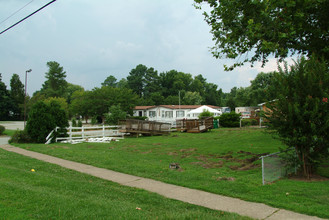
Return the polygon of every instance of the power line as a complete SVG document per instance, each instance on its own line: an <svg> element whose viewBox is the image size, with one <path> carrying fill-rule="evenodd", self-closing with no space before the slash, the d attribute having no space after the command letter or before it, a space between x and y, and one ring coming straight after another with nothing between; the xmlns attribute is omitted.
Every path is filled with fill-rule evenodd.
<svg viewBox="0 0 329 220"><path fill-rule="evenodd" d="M16 14L24 8L34 1L35 0L33 0L31 1L16 11L8 17L1 22L0 23L1 25L3 23L10 18Z"/></svg>
<svg viewBox="0 0 329 220"><path fill-rule="evenodd" d="M50 2L40 8L24 18L14 24L6 29L4 31L0 32L0 35L12 28L23 21L35 14L44 8L56 1L57 0L54 0Z"/></svg>

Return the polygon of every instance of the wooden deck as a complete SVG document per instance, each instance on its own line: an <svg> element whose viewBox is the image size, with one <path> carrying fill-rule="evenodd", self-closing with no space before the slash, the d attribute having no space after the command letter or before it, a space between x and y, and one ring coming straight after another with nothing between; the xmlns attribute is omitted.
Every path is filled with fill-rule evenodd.
<svg viewBox="0 0 329 220"><path fill-rule="evenodd" d="M171 124L167 123L162 123L153 121L149 121L130 119L126 119L128 120L123 120L119 121L119 126L121 127L120 132L129 133L134 135L134 134L138 137L139 134L148 135L148 136L155 135L161 135L170 134Z"/></svg>
<svg viewBox="0 0 329 220"><path fill-rule="evenodd" d="M208 117L210 118L200 119L189 119L177 120L176 122L177 130L180 131L190 133L198 133L205 132L209 130L213 129L213 117Z"/></svg>

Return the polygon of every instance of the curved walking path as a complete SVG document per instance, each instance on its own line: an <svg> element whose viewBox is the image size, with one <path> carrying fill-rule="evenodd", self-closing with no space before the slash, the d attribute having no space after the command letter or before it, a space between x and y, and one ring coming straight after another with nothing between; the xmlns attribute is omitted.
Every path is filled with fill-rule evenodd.
<svg viewBox="0 0 329 220"><path fill-rule="evenodd" d="M322 218L315 217L277 208L274 208L264 204L244 201L239 199L223 196L216 194L165 183L159 181L121 173L76 162L66 160L43 154L15 147L7 144L8 138L0 138L0 148L26 156L57 165L73 170L84 173L107 180L118 183L122 185L139 188L162 195L168 198L174 199L212 209L236 213L240 215L247 216L257 219L275 220L290 219L302 220L305 219L320 219Z"/></svg>

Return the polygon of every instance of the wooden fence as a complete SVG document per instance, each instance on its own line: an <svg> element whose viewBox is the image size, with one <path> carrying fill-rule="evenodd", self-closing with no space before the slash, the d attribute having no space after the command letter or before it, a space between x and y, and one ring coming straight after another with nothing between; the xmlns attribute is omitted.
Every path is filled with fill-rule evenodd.
<svg viewBox="0 0 329 220"><path fill-rule="evenodd" d="M177 120L176 123L177 130L179 131L191 133L198 133L207 131L211 129L213 129L213 117L207 117L209 118L199 119L187 119Z"/></svg>
<svg viewBox="0 0 329 220"><path fill-rule="evenodd" d="M123 120L119 121L119 126L121 127L120 131L126 133L136 134L138 136L139 134L148 135L159 135L168 134L170 133L171 125L170 123L164 123L152 121L148 121L131 119L126 119L128 120Z"/></svg>

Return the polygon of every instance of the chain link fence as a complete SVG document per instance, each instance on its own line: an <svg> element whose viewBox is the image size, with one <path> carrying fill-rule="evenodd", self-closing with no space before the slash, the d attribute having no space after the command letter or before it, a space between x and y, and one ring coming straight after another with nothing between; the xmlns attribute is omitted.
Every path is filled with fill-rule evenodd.
<svg viewBox="0 0 329 220"><path fill-rule="evenodd" d="M296 174L297 173L297 169L296 154L293 148L283 152L279 152L259 157L262 161L262 181L263 185L274 182L275 181L283 177L285 177L292 174Z"/></svg>

